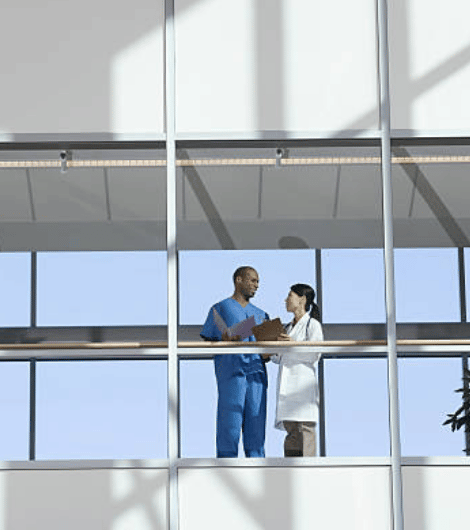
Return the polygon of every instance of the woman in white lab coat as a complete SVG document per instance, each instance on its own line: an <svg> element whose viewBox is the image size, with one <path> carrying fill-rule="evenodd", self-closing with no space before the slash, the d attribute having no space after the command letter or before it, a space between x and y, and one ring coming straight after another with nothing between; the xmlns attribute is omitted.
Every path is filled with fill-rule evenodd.
<svg viewBox="0 0 470 530"><path fill-rule="evenodd" d="M306 349L300 353L292 353L288 351L272 356L272 360L279 365L277 385L277 399L275 428L288 431L284 443L284 456L316 456L316 424L318 423L319 397L317 379L317 366L320 354L310 352ZM314 303L315 293L313 288L306 284L295 284L291 288L285 303L287 311L294 313L294 318L286 327L286 333L280 336L278 340L291 341L323 341L323 334L318 306Z"/></svg>

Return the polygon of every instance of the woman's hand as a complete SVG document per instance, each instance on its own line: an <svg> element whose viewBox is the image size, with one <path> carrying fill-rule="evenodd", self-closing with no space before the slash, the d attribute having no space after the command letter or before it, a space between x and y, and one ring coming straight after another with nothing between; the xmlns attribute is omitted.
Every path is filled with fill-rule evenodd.
<svg viewBox="0 0 470 530"><path fill-rule="evenodd" d="M277 339L279 341L292 341L292 339L287 333L283 333L279 335Z"/></svg>

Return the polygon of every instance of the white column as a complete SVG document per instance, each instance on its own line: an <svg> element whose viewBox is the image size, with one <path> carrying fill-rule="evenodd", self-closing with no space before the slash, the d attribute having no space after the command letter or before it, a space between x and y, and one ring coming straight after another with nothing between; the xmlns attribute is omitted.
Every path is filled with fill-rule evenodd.
<svg viewBox="0 0 470 530"><path fill-rule="evenodd" d="M388 370L389 402L389 412L391 455L393 530L400 530L404 529L401 465L401 454L399 420L398 385L397 377L396 324L395 292L394 281L393 226L392 192L391 181L391 156L390 123L389 68L387 0L378 0L378 27L379 61L380 113L382 172L383 201L384 250L387 329Z"/></svg>
<svg viewBox="0 0 470 530"><path fill-rule="evenodd" d="M176 218L176 155L175 132L175 57L174 0L165 0L165 47L166 98L165 102L166 124L167 178L167 271L168 293L168 434L169 481L168 494L168 530L177 530L179 525L178 518L178 507L177 460L179 456L179 434L178 401L179 397L178 380L177 335L178 316L177 311L177 273Z"/></svg>

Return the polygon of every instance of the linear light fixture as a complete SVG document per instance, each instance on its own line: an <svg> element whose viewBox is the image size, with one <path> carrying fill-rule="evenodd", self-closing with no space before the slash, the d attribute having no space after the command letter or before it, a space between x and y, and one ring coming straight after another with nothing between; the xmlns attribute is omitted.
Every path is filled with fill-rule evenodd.
<svg viewBox="0 0 470 530"><path fill-rule="evenodd" d="M215 158L184 160L177 160L176 165L182 167L253 166L302 166L325 165L364 165L368 164L377 165L381 163L381 157L298 157L296 158L283 158L279 160L275 158ZM89 168L166 167L166 160L146 159L136 159L132 160L66 160L67 168ZM408 157L391 157L391 164L434 164L457 163L470 163L470 156L412 156ZM37 169L60 168L64 165L62 160L40 160L20 161L0 161L0 169Z"/></svg>

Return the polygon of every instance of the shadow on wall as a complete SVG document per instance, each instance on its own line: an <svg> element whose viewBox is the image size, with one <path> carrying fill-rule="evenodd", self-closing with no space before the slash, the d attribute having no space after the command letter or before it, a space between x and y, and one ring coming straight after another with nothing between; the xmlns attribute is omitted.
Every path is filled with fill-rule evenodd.
<svg viewBox="0 0 470 530"><path fill-rule="evenodd" d="M180 525L181 530L220 529L222 524L228 530L243 529L298 530L309 527L336 528L352 526L366 530L390 527L389 476L387 468L350 468L336 469L314 468L183 468L179 470L179 503ZM163 530L167 528L166 498L167 469L115 469L0 471L0 484L3 494L2 519L1 524L3 530L20 530L42 528L50 530L83 530ZM341 510L333 509L340 504Z"/></svg>
<svg viewBox="0 0 470 530"><path fill-rule="evenodd" d="M137 0L133 3L107 0L85 0L79 5L75 2L54 0L38 3L33 0L9 1L2 4L2 16L0 20L0 48L9 51L1 56L2 71L0 87L0 102L1 108L0 131L14 134L25 133L51 133L104 132L120 126L119 118L112 116L112 108L130 96L135 99L145 94L146 86L132 86L141 79L131 79L135 73L119 55L159 26L161 42L150 43L150 58L163 51L163 1ZM120 82L123 75L127 76L126 85L113 94L113 76ZM153 120L159 115L159 122L163 123L162 107L150 112ZM115 60L121 61L122 72L113 72ZM140 57L137 52L136 68L144 71L145 63L139 62ZM163 82L160 87L151 86L162 94ZM162 63L164 58L154 57ZM155 123L150 131L155 131ZM160 94L161 104L164 97Z"/></svg>
<svg viewBox="0 0 470 530"><path fill-rule="evenodd" d="M0 87L0 134L44 133L49 134L80 133L100 133L153 134L163 132L164 53L163 38L164 13L163 0L138 0L134 3L84 0L79 6L69 1L49 0L38 5L34 0L7 1L8 5L2 5L2 16L0 20L0 47L9 52L1 57L2 73ZM281 131L289 128L287 116L291 111L286 79L291 75L286 57L286 39L284 21L289 3L285 0L253 0L253 43L255 50L253 73L254 92L251 96L254 106L253 129L259 131ZM412 112L419 99L468 66L470 59L470 46L463 47L419 77L413 78L410 63L411 50L410 35L412 28L408 4L401 0L390 10L391 71L393 116L400 128L412 127ZM377 126L377 107L372 105L343 126L341 130L353 134ZM178 14L208 0L176 0ZM318 71L320 76L332 73L321 62ZM335 76L330 81L331 90L340 90ZM232 57L229 63L237 63L242 57ZM319 129L318 124L311 123L311 130Z"/></svg>
<svg viewBox="0 0 470 530"><path fill-rule="evenodd" d="M279 248L284 249L302 249L300 248L306 249L311 248L304 239L296 236L284 236L279 239L278 244Z"/></svg>
<svg viewBox="0 0 470 530"><path fill-rule="evenodd" d="M3 15L0 21L0 45L11 52L2 59L2 77L0 87L1 122L0 133L25 134L103 133L153 135L164 130L164 42L164 27L163 1L138 0L132 4L107 0L86 1L76 10L76 4L50 0L39 7L30 0L14 3L9 0L11 6L3 8ZM235 45L234 53L239 55L227 62L229 66L217 74L223 84L214 86L206 79L192 80L202 92L190 101L190 110L200 106L200 113L191 118L197 122L207 115L203 91L209 91L208 105L212 105L214 95L211 91L231 86L230 75L238 76L239 70L231 69L231 64L245 61L252 62L248 97L253 106L249 111L250 130L270 132L290 129L286 105L291 98L285 80L290 74L286 62L286 39L284 19L287 3L282 0L252 0L252 25L248 31L256 53L248 60ZM377 112L375 107L356 120L354 127L375 128ZM177 16L183 12L206 0L176 0ZM201 130L213 130L210 121L201 123ZM312 123L310 129L319 129L318 124ZM206 63L214 60L208 54ZM204 59L204 46L199 53ZM226 126L233 130L229 119ZM224 96L223 105L228 105Z"/></svg>
<svg viewBox="0 0 470 530"><path fill-rule="evenodd" d="M228 530L239 528L252 529L268 529L273 530L296 529L294 509L294 484L290 470L285 468L276 469L270 468L214 468L210 469L179 469L180 516L180 526L182 530L216 529L222 526Z"/></svg>
<svg viewBox="0 0 470 530"><path fill-rule="evenodd" d="M390 76L392 115L392 127L400 129L431 129L468 128L468 103L463 104L467 77L460 80L456 79L456 74L463 74L470 64L470 45L461 46L462 43L468 43L468 32L457 24L450 23L453 19L453 10L445 11L436 7L430 8L427 13L419 13L410 0L397 0L389 3L389 34ZM436 46L441 46L445 60L432 59L435 53ZM434 40L434 49L428 45L436 28L440 29L438 40ZM440 102L446 100L444 105L435 105L437 96ZM424 69L424 73L417 75L416 71ZM462 90L459 98L455 90ZM443 92L435 91L441 85ZM432 107L439 107L438 112ZM455 4L454 9L460 11ZM429 117L425 118L426 110Z"/></svg>
<svg viewBox="0 0 470 530"><path fill-rule="evenodd" d="M163 469L85 469L81 470L64 470L0 471L0 482L3 493L3 501L1 526L3 530L25 530L29 529L68 530L122 530L126 529L147 530L163 530L167 528L166 513L166 495L167 471Z"/></svg>
<svg viewBox="0 0 470 530"><path fill-rule="evenodd" d="M359 528L363 530L390 529L391 525L389 491L389 471L385 468L294 468L215 468L181 469L179 474L180 512L180 529L185 530L215 530L222 527L226 530L256 530L260 529L279 530L299 530L309 528Z"/></svg>

